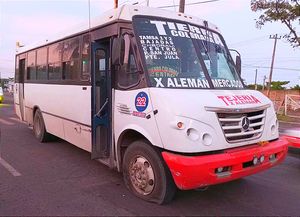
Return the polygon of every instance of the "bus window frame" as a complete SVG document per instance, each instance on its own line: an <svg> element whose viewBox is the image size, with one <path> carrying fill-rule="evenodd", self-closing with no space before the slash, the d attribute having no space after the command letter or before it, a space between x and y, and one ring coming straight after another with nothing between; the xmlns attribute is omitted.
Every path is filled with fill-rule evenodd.
<svg viewBox="0 0 300 217"><path fill-rule="evenodd" d="M147 83L147 87L151 87L156 88L151 85L150 78L149 76L145 58L142 56L143 52L140 40L135 33L137 32L136 25L134 25L134 19L139 17L141 18L152 19L169 21L174 22L180 22L185 23L183 22L189 23L188 21L184 21L175 19L161 17L157 16L145 15L134 15L132 18L132 25L133 33L136 39L137 46L140 54L141 54L140 58L143 65L144 73L146 77ZM229 50L227 45L221 33L217 31L206 26L202 26L199 24L192 24L208 30L218 35L224 45L225 50L229 53ZM210 87L211 88L196 88L199 90L240 90L241 89L224 88L215 88L213 84L211 78L208 80ZM242 89L246 89L246 86L241 76L241 74L237 73L237 75L240 80L243 87ZM205 66L203 64L204 60L202 58L200 53L197 55L200 61L201 67ZM206 67L203 68L203 69L205 76L206 77L210 77L208 73L208 71ZM177 88L171 87L166 88L169 89L187 89L185 88L181 88L175 87ZM234 66L235 65L231 55L229 55L231 63L232 62ZM197 44L195 47L197 50L201 48L199 48Z"/></svg>
<svg viewBox="0 0 300 217"><path fill-rule="evenodd" d="M91 34L89 33L85 34L82 34L80 37L80 80L83 81L91 81L91 71L92 73L91 66L91 58L92 52L91 45ZM83 73L83 51L85 42L84 39L86 36L88 39L89 48L88 53L88 61L87 65L88 69L87 68L87 73ZM87 76L87 77L85 80L84 77Z"/></svg>
<svg viewBox="0 0 300 217"><path fill-rule="evenodd" d="M18 56L25 55L26 63L25 78L24 83L45 84L69 85L75 85L88 86L92 85L91 76L91 58L92 52L91 45L93 41L100 40L106 38L110 38L117 37L120 33L122 29L126 29L132 31L132 21L120 20L119 21L115 21L104 24L106 25L98 26L89 30L82 31L72 35L68 35L62 38L59 38L48 43L43 44L28 50L27 50L15 55ZM28 53L44 47L48 47L56 43L64 43L64 41L71 39L75 37L79 37L81 38L85 35L89 35L90 39L90 60L89 64L90 70L90 78L86 80L82 80L81 78L77 80L62 80L64 79L56 80L32 80L27 79L27 59L28 61L27 55ZM60 62L61 66L62 71L62 59ZM81 51L80 53L80 59L81 57ZM81 69L81 64L80 65L80 71ZM48 71L47 69L47 73L49 73ZM81 70L80 73L81 76ZM80 45L81 47L81 42Z"/></svg>
<svg viewBox="0 0 300 217"><path fill-rule="evenodd" d="M36 49L36 80L39 81L49 80L49 75L48 62L49 52L48 54L49 48L49 46L43 46L43 47ZM46 61L42 64L38 64L38 52L42 50L45 50L46 52ZM41 78L43 79L38 78L38 72L39 74L38 68L40 67L45 67L46 71L46 78Z"/></svg>
<svg viewBox="0 0 300 217"><path fill-rule="evenodd" d="M129 60L130 55L133 55L135 63L137 69L136 71L138 78L137 82L133 84L126 86L119 84L119 76L117 76L121 73L127 73L125 68L124 63L120 66L114 67L115 71L117 74L115 81L115 85L116 89L123 90L134 90L143 88L148 87L148 83L146 82L145 81L145 74L144 70L143 65L140 61L141 61L141 59L138 47L136 41L135 36L132 29L121 29L122 35L119 37L123 37L128 34L130 43L129 42L128 54L124 53L124 61L126 57ZM111 44L111 48L112 50L112 46Z"/></svg>
<svg viewBox="0 0 300 217"><path fill-rule="evenodd" d="M26 81L27 77L27 54L25 53L21 54L19 54L15 56L15 83L19 83L21 81L24 83ZM25 71L22 79L20 78L19 65L20 60L23 60L21 59L25 59Z"/></svg>
<svg viewBox="0 0 300 217"><path fill-rule="evenodd" d="M25 55L26 55L26 73L25 82L30 81L30 82L34 81L34 83L38 83L37 76L37 68L36 64L37 56L37 49L32 49L34 50L27 51ZM34 62L34 66L33 66L35 70L35 79L32 79L27 76L31 75L29 74L30 72L31 71L27 69L30 68L29 63L29 59L28 57L30 52L34 52L35 57L34 60L35 58Z"/></svg>
<svg viewBox="0 0 300 217"><path fill-rule="evenodd" d="M48 53L47 64L48 80L46 81L51 82L57 82L62 81L62 53L63 41L59 41L57 42L53 42L55 43L48 44ZM50 79L49 67L50 63L52 65L53 63L53 65L57 64L59 65L59 69L60 79ZM58 46L56 47L60 48L58 52L59 52L59 58L58 58L59 60L55 62L56 61L49 61L50 57L50 48L53 46Z"/></svg>

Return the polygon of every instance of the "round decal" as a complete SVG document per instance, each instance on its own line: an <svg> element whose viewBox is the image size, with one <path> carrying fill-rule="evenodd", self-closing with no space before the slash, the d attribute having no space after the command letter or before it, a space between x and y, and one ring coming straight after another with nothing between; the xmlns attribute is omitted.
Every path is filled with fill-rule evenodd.
<svg viewBox="0 0 300 217"><path fill-rule="evenodd" d="M145 111L148 105L148 100L149 102L148 95L144 92L139 92L136 97L135 100L135 106L137 110L137 111L141 112Z"/></svg>

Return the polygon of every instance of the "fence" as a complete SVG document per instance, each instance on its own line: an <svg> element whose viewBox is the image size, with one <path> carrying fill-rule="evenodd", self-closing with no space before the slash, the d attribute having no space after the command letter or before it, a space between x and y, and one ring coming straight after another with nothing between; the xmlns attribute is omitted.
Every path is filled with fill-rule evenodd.
<svg viewBox="0 0 300 217"><path fill-rule="evenodd" d="M284 111L286 116L294 117L296 118L300 118L300 96L298 95L293 95L287 94L285 97L285 102Z"/></svg>
<svg viewBox="0 0 300 217"><path fill-rule="evenodd" d="M288 116L300 118L300 107L299 109L300 103L300 90L271 90L270 93L269 97L273 102L275 109L278 114L285 114ZM263 94L267 95L267 91L262 91Z"/></svg>

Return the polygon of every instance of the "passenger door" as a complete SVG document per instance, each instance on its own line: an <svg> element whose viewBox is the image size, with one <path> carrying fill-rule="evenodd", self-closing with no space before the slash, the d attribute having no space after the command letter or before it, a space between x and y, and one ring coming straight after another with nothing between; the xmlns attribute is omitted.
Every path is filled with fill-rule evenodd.
<svg viewBox="0 0 300 217"><path fill-rule="evenodd" d="M109 158L111 151L112 138L111 129L111 79L109 65L109 55L110 57L109 49L110 45L109 41L97 41L92 44L92 159L104 159Z"/></svg>
<svg viewBox="0 0 300 217"><path fill-rule="evenodd" d="M19 87L17 88L19 101L19 106L20 110L21 120L24 121L24 89L25 65L25 59L20 59L18 65L19 63Z"/></svg>

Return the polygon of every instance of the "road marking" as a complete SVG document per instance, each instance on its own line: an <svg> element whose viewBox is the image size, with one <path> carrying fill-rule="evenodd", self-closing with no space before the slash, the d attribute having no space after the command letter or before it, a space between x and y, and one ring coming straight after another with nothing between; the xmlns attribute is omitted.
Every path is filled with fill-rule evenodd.
<svg viewBox="0 0 300 217"><path fill-rule="evenodd" d="M8 163L2 158L0 156L0 164L9 172L14 176L21 176L21 173L20 173Z"/></svg>
<svg viewBox="0 0 300 217"><path fill-rule="evenodd" d="M14 123L7 121L3 119L0 119L0 123L7 125L11 125L10 126L14 125Z"/></svg>
<svg viewBox="0 0 300 217"><path fill-rule="evenodd" d="M0 108L3 107L10 107L10 104L0 104Z"/></svg>

